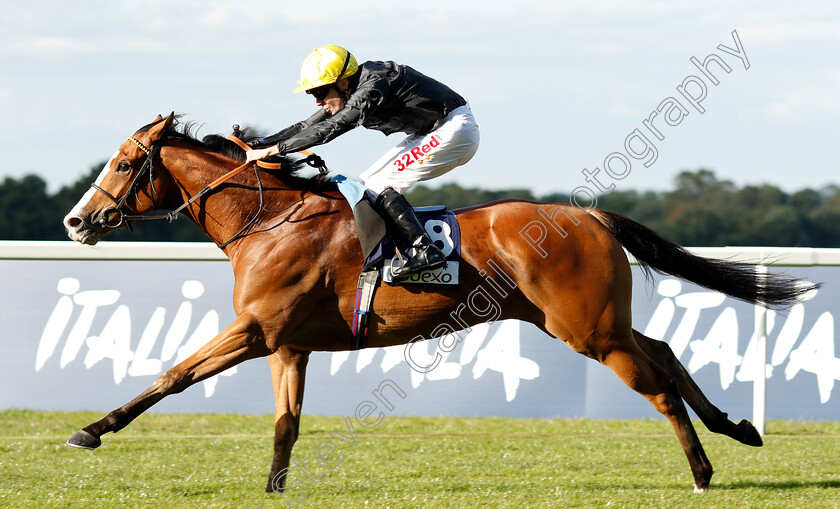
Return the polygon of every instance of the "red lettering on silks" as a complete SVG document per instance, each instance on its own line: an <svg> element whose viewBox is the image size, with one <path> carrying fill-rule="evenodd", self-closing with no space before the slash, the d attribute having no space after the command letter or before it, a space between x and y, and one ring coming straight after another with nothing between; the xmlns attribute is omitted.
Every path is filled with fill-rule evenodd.
<svg viewBox="0 0 840 509"><path fill-rule="evenodd" d="M409 166L415 162L427 156L424 156L433 150L431 149L440 146L440 139L436 136L432 136L428 144L424 144L421 146L413 147L410 151L399 156L392 164L397 167L397 171L404 171Z"/></svg>

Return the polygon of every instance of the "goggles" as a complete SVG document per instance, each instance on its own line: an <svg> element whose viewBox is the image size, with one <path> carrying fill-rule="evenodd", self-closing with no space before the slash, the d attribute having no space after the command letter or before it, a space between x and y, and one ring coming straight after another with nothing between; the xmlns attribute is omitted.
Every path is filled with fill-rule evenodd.
<svg viewBox="0 0 840 509"><path fill-rule="evenodd" d="M322 86L307 90L306 93L313 96L316 100L320 101L324 101L331 91L335 84L322 85Z"/></svg>

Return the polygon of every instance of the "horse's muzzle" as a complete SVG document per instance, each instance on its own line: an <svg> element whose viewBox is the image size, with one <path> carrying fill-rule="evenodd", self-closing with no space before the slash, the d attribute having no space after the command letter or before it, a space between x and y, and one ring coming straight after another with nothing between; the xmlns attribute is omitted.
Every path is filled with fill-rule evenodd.
<svg viewBox="0 0 840 509"><path fill-rule="evenodd" d="M95 245L98 241L100 236L97 228L80 217L67 215L63 221L65 227L69 238L80 243L90 245Z"/></svg>

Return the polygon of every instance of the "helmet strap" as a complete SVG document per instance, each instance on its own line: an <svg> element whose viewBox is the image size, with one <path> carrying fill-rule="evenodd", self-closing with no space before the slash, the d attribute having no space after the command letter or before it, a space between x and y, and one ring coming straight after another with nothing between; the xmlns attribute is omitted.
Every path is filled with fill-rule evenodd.
<svg viewBox="0 0 840 509"><path fill-rule="evenodd" d="M342 78L348 67L351 55L349 51L348 51L342 68L338 76L334 82L333 81L333 86L336 90L341 98L344 99L344 93L339 89L338 84Z"/></svg>
<svg viewBox="0 0 840 509"><path fill-rule="evenodd" d="M351 56L350 52L348 51L341 71L340 72L334 83L338 83L343 77L348 67L350 58Z"/></svg>

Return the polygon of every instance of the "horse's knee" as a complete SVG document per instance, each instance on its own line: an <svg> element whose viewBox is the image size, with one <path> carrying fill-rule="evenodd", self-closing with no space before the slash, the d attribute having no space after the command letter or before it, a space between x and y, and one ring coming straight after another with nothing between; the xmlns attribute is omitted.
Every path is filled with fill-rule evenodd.
<svg viewBox="0 0 840 509"><path fill-rule="evenodd" d="M666 415L672 414L676 408L684 408L683 402L676 382L672 377L666 376L662 376L656 383L657 388L651 391L652 393L647 398L655 408L659 412Z"/></svg>
<svg viewBox="0 0 840 509"><path fill-rule="evenodd" d="M642 351L634 349L627 349L623 350L613 350L609 352L602 362L607 366L632 389L647 396L670 392L678 392L675 379L664 369L655 362L651 362L650 357Z"/></svg>
<svg viewBox="0 0 840 509"><path fill-rule="evenodd" d="M190 385L189 382L184 375L173 368L159 376L153 383L151 388L157 393L165 395L180 393Z"/></svg>

